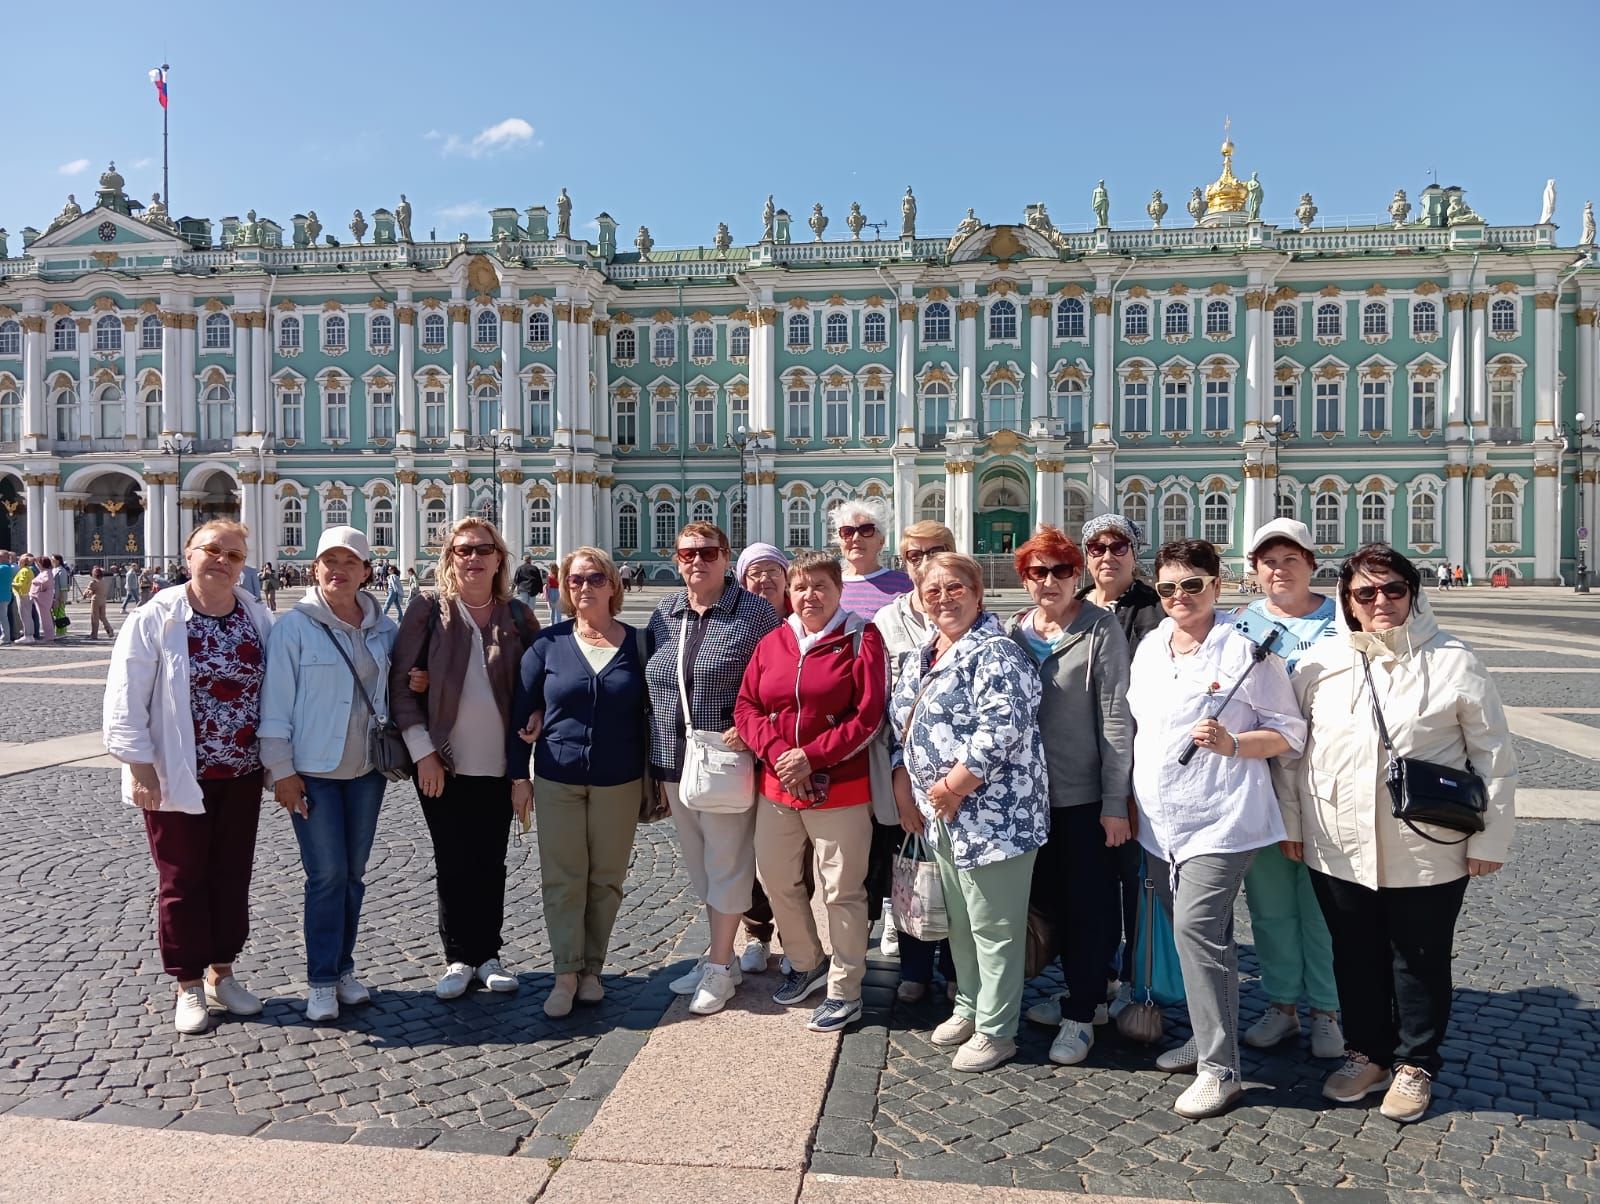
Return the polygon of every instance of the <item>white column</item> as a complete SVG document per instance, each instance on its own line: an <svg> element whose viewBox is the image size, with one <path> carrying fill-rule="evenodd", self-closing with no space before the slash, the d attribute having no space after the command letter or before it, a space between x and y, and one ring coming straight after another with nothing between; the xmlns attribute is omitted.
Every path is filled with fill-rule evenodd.
<svg viewBox="0 0 1600 1204"><path fill-rule="evenodd" d="M1534 577L1538 583L1559 584L1559 561L1560 531L1558 527L1557 494L1560 483L1557 465L1552 454L1550 463L1535 463L1533 485L1534 527Z"/></svg>
<svg viewBox="0 0 1600 1204"><path fill-rule="evenodd" d="M143 499L144 510L143 558L146 563L156 562L162 559L164 530L163 517L168 504L165 485L161 482L159 473L147 473L144 478Z"/></svg>
<svg viewBox="0 0 1600 1204"><path fill-rule="evenodd" d="M591 319L591 359L595 382L593 397L595 442L602 452L609 452L613 437L612 416L609 388L609 319L603 315ZM608 518L600 527L605 530L609 522ZM612 546L608 540L606 547Z"/></svg>
<svg viewBox="0 0 1600 1204"><path fill-rule="evenodd" d="M578 520L578 497L571 455L557 451L553 476L555 485L554 510L554 551L557 558L580 544Z"/></svg>
<svg viewBox="0 0 1600 1204"><path fill-rule="evenodd" d="M468 323L471 308L457 299L450 306L448 311L451 322L451 447L465 447L471 424L470 405L467 376L469 340Z"/></svg>
<svg viewBox="0 0 1600 1204"><path fill-rule="evenodd" d="M1447 467L1447 476L1445 496L1445 556L1451 565L1466 563L1465 526L1465 465L1461 463L1450 463Z"/></svg>
<svg viewBox="0 0 1600 1204"><path fill-rule="evenodd" d="M1488 465L1479 463L1472 466L1469 482L1468 504L1470 513L1469 536L1469 546L1466 563L1474 584L1486 584L1488 518L1486 496L1486 478L1488 474Z"/></svg>
<svg viewBox="0 0 1600 1204"><path fill-rule="evenodd" d="M252 316L246 312L234 314L234 341L236 409L235 426L236 433L235 446L247 445L249 433L260 430L255 408L255 381L251 353L254 340L251 326ZM254 557L247 563L256 564ZM240 519L249 527L248 520Z"/></svg>
<svg viewBox="0 0 1600 1204"><path fill-rule="evenodd" d="M27 523L27 545L22 551L38 554L44 552L46 519L42 485L37 478L25 479L25 499Z"/></svg>
<svg viewBox="0 0 1600 1204"><path fill-rule="evenodd" d="M58 495L56 499L57 537L54 548L50 550L53 556L67 558L69 562L76 559L76 524L79 502L76 498L70 498Z"/></svg>
<svg viewBox="0 0 1600 1204"><path fill-rule="evenodd" d="M272 472L264 469L259 487L261 508L260 513L260 530L257 543L262 562L278 560L280 507L276 486L276 475Z"/></svg>
<svg viewBox="0 0 1600 1204"><path fill-rule="evenodd" d="M60 545L60 521L58 495L59 477L52 474L41 478L39 503L42 549L44 554L53 556L63 551Z"/></svg>
<svg viewBox="0 0 1600 1204"><path fill-rule="evenodd" d="M453 457L454 465L450 473L451 485L450 495L451 507L451 519L454 523L467 516L471 505L470 488L470 473L464 456Z"/></svg>
<svg viewBox="0 0 1600 1204"><path fill-rule="evenodd" d="M1470 401L1471 422L1476 426L1486 423L1487 389L1486 356L1487 318L1487 294L1479 293L1473 296L1468 317L1470 334L1470 370L1471 374Z"/></svg>
<svg viewBox="0 0 1600 1204"><path fill-rule="evenodd" d="M595 545L609 551L617 547L613 520L613 495L614 477L605 473L597 478L595 525ZM596 396L603 397L604 393Z"/></svg>
<svg viewBox="0 0 1600 1204"><path fill-rule="evenodd" d="M527 546L527 533L525 527L525 506L523 502L523 472L512 468L502 468L501 478L496 484L501 534L514 558L519 561L521 553Z"/></svg>
<svg viewBox="0 0 1600 1204"><path fill-rule="evenodd" d="M594 416L594 400L590 392L591 337L590 324L593 308L585 304L574 306L571 328L572 352L570 359L570 370L575 419L575 447L593 449L597 427ZM586 497L583 513L592 517L592 497ZM584 495L593 494L592 485L583 488ZM592 525L587 527L590 538L584 542L592 542ZM683 346L679 352L686 356L689 348Z"/></svg>
<svg viewBox="0 0 1600 1204"><path fill-rule="evenodd" d="M1557 317L1554 273L1539 272L1535 278L1538 291L1535 297L1534 330L1534 358L1535 422L1533 435L1535 440L1550 440L1556 437L1557 404L1556 393L1556 323Z"/></svg>
<svg viewBox="0 0 1600 1204"><path fill-rule="evenodd" d="M505 301L499 306L500 330L501 387L500 434L518 437L522 429L523 415L520 374L520 355L522 339L522 308L513 301Z"/></svg>
<svg viewBox="0 0 1600 1204"><path fill-rule="evenodd" d="M123 417L124 441L125 447L137 447L141 428L137 386L137 353L139 342L138 315L122 317L123 335L123 382L124 412Z"/></svg>
<svg viewBox="0 0 1600 1204"><path fill-rule="evenodd" d="M1108 513L1116 510L1115 468L1116 446L1107 439L1092 445L1090 457L1090 474L1091 508L1092 514ZM1078 536L1078 532L1068 532L1075 540Z"/></svg>
<svg viewBox="0 0 1600 1204"><path fill-rule="evenodd" d="M1093 409L1093 441L1099 443L1108 442L1112 436L1112 401L1111 392L1115 374L1112 344L1112 296L1098 294L1090 299L1093 317L1093 370L1092 387Z"/></svg>
<svg viewBox="0 0 1600 1204"><path fill-rule="evenodd" d="M898 550L900 534L905 528L918 521L916 499L919 484L916 460L916 448L908 446L896 446L891 452L893 467L894 545Z"/></svg>
<svg viewBox="0 0 1600 1204"><path fill-rule="evenodd" d="M1244 438L1258 438L1261 432L1258 424L1268 415L1265 402L1270 374L1263 362L1263 315L1264 291L1258 288L1246 292L1245 332L1246 338L1245 369L1245 400L1243 434ZM1258 512L1247 504L1247 514L1253 516Z"/></svg>
<svg viewBox="0 0 1600 1204"><path fill-rule="evenodd" d="M240 520L247 529L247 564L258 567L263 561L272 558L265 553L266 546L262 541L260 527L260 492L259 473L252 471L244 471L239 474L240 490Z"/></svg>
<svg viewBox="0 0 1600 1204"><path fill-rule="evenodd" d="M270 378L270 369L268 316L265 311L257 311L252 317L251 353L248 370L253 382L253 414L251 433L258 443L272 427L271 403L273 394ZM241 361L240 372L246 368Z"/></svg>
<svg viewBox="0 0 1600 1204"><path fill-rule="evenodd" d="M93 318L79 317L74 320L78 328L77 349L78 358L77 391L79 414L79 438L86 440L91 439L96 433L90 402L93 387L92 376L92 352L94 343Z"/></svg>
<svg viewBox="0 0 1600 1204"><path fill-rule="evenodd" d="M978 378L976 332L976 316L979 306L975 298L964 295L958 306L958 353L959 387L958 418L974 421L978 415L977 384Z"/></svg>
<svg viewBox="0 0 1600 1204"><path fill-rule="evenodd" d="M186 304L183 327L180 332L180 357L182 362L180 378L182 430L185 435L194 436L198 431L196 376L197 372L197 316Z"/></svg>
<svg viewBox="0 0 1600 1204"><path fill-rule="evenodd" d="M50 428L47 421L44 382L44 316L35 310L22 315L24 333L24 421L22 451L36 452L41 450ZM24 302L25 307L37 307L41 302L32 300Z"/></svg>
<svg viewBox="0 0 1600 1204"><path fill-rule="evenodd" d="M955 533L957 550L970 554L973 548L974 532L974 463L970 460L946 462L946 496L945 524Z"/></svg>
<svg viewBox="0 0 1600 1204"><path fill-rule="evenodd" d="M752 542L761 541L781 546L778 536L777 489L776 459L771 449L763 449L752 456L751 471L755 473L756 483L750 490L750 498Z"/></svg>
<svg viewBox="0 0 1600 1204"><path fill-rule="evenodd" d="M174 436L182 429L181 390L179 382L182 375L180 315L165 308L161 314L162 328L161 364L162 392L162 437Z"/></svg>
<svg viewBox="0 0 1600 1204"><path fill-rule="evenodd" d="M1029 316L1028 331L1029 378L1028 387L1029 424L1036 423L1048 413L1049 369L1050 342L1048 321L1051 305L1044 293L1046 286L1042 279L1034 282L1033 289L1034 295L1028 301Z"/></svg>
<svg viewBox="0 0 1600 1204"><path fill-rule="evenodd" d="M1065 505L1063 476L1064 462L1057 458L1035 459L1035 492L1038 524L1046 524L1060 528L1064 525ZM1078 532L1065 532L1075 540Z"/></svg>
<svg viewBox="0 0 1600 1204"><path fill-rule="evenodd" d="M896 445L914 447L917 441L915 425L915 365L917 305L909 299L910 288L907 284L898 307L895 392L896 402ZM914 513L914 497L906 514ZM915 519L899 524L901 529Z"/></svg>
<svg viewBox="0 0 1600 1204"><path fill-rule="evenodd" d="M775 436L776 420L776 339L778 311L768 303L771 295L763 297L763 305L752 316L752 342L750 368L750 423L752 432L770 440ZM772 543L766 533L757 538ZM758 529L752 524L752 531Z"/></svg>
<svg viewBox="0 0 1600 1204"><path fill-rule="evenodd" d="M1576 410L1592 420L1600 415L1596 413L1600 399L1596 392L1596 378L1597 360L1600 356L1600 344L1597 340L1597 329L1595 299L1582 298L1576 311L1574 328L1576 371Z"/></svg>
<svg viewBox="0 0 1600 1204"><path fill-rule="evenodd" d="M1446 380L1446 406L1447 428L1459 428L1466 420L1464 392L1468 371L1465 330L1467 295L1462 293L1450 293L1446 298L1448 309L1447 331L1448 349L1448 366ZM1448 436L1451 440L1461 437L1460 430L1451 430Z"/></svg>
<svg viewBox="0 0 1600 1204"><path fill-rule="evenodd" d="M181 524L181 484L169 478L163 491L162 526L163 534L161 543L163 559L169 561L176 561L179 557L183 541L180 534ZM165 474L170 478L172 474Z"/></svg>
<svg viewBox="0 0 1600 1204"><path fill-rule="evenodd" d="M395 315L398 343L397 403L399 408L396 449L415 449L418 441L418 422L415 374L416 370L416 310L412 304L396 304ZM413 560L401 559L402 571L412 566ZM414 557L415 542L411 549Z"/></svg>
<svg viewBox="0 0 1600 1204"><path fill-rule="evenodd" d="M573 432L578 425L574 405L575 392L572 371L574 357L572 343L572 303L561 299L552 306L553 333L556 353L556 384L552 400L554 408L554 445L571 448L574 441ZM641 348L640 359L645 360L649 348ZM641 397L641 409L645 401Z"/></svg>
<svg viewBox="0 0 1600 1204"><path fill-rule="evenodd" d="M418 552L418 521L419 515L416 482L417 474L413 469L405 468L397 471L396 475L399 482L398 523L398 563L403 573L416 564Z"/></svg>

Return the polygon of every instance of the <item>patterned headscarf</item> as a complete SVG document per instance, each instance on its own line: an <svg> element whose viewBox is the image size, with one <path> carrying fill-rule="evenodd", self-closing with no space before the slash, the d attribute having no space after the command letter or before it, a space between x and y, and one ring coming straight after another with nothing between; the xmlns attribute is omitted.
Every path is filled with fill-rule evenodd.
<svg viewBox="0 0 1600 1204"><path fill-rule="evenodd" d="M1145 542L1141 526L1136 522L1116 513L1103 513L1084 522L1081 533L1083 546L1096 537L1107 532L1113 531L1129 539L1135 548L1143 546Z"/></svg>

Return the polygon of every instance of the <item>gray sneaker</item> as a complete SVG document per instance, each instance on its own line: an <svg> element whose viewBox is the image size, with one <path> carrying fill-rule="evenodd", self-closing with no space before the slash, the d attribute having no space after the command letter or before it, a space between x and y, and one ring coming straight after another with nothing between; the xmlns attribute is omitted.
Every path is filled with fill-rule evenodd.
<svg viewBox="0 0 1600 1204"><path fill-rule="evenodd" d="M828 1033L840 1031L863 1015L863 1007L860 1000L847 1000L828 998L815 1010L807 1026L810 1031Z"/></svg>
<svg viewBox="0 0 1600 1204"><path fill-rule="evenodd" d="M829 959L825 959L810 971L791 970L778 990L771 997L776 1002L785 1006L797 1004L816 991L825 987L831 964Z"/></svg>

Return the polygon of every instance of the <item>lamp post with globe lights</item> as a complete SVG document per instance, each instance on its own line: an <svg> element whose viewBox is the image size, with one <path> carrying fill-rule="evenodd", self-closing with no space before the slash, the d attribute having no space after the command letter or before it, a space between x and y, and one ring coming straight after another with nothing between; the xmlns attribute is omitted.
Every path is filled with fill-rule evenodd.
<svg viewBox="0 0 1600 1204"><path fill-rule="evenodd" d="M1586 437L1600 437L1600 418L1591 419L1581 411L1574 414L1574 427L1568 428L1563 424L1564 433L1572 439L1576 454L1575 593L1586 594L1590 592L1587 561L1587 545L1590 537L1585 501L1584 456Z"/></svg>

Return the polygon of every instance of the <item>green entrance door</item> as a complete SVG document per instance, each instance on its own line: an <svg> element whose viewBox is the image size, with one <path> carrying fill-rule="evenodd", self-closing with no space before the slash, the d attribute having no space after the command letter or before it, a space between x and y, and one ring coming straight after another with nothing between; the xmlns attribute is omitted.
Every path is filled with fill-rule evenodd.
<svg viewBox="0 0 1600 1204"><path fill-rule="evenodd" d="M992 509L976 515L976 552L981 555L991 555L1011 553L1027 538L1029 515L1026 510L1004 509Z"/></svg>

